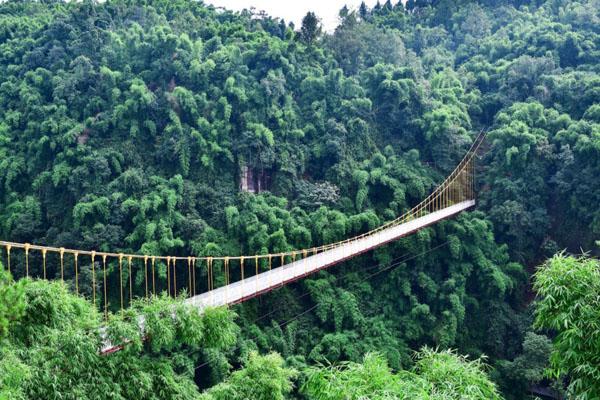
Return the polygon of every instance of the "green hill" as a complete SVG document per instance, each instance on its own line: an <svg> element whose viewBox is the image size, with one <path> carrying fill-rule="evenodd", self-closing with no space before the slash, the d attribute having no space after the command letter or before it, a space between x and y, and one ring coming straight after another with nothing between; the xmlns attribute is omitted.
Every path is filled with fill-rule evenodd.
<svg viewBox="0 0 600 400"><path fill-rule="evenodd" d="M324 244L366 231L398 216L430 193L462 157L479 131L489 130L485 153L480 163L478 210L435 226L301 282L236 307L240 329L237 342L225 351L205 352L178 365L201 388L227 394L228 365L264 362L277 369L282 360L254 355L276 351L300 374L281 375L296 382L292 396L308 396L317 389L298 390L316 363L347 362L344 380L368 365L397 370L416 368L412 352L424 346L455 349L476 358L486 354L491 376L508 399L524 399L531 384L541 380L542 363L535 362L529 345L537 338L541 348L547 339L533 335L529 276L537 264L561 249L596 252L600 229L600 10L599 0L468 1L422 0L340 10L340 25L333 34L323 34L310 13L300 28L263 15L217 10L198 1L126 0L66 2L49 1L8 1L0 3L0 239L73 248L152 254L213 256L278 252ZM395 264L389 272L369 277L374 267ZM91 280L91 264L82 260L82 279ZM50 267L51 277L60 276L57 267ZM40 273L40 263L34 264L32 274ZM251 378L233 374L230 380Z"/></svg>

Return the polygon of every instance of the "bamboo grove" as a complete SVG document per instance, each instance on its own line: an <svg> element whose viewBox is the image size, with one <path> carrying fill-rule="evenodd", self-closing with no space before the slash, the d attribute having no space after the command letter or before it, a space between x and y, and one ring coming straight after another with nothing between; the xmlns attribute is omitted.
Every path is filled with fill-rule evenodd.
<svg viewBox="0 0 600 400"><path fill-rule="evenodd" d="M596 399L599 385L595 343L597 272L600 232L600 30L599 0L435 0L385 1L341 7L336 27L323 27L316 10L295 23L252 9L234 12L194 0L26 1L0 3L0 240L0 398L103 399L109 392L114 399L340 399L391 394L398 398L525 399L546 394ZM476 207L227 309L207 307L200 316L188 307L192 296L223 288L354 243L348 240L429 217L453 202L473 196L473 189L459 197L446 180L485 131L476 162ZM97 353L107 335L115 343L132 344L108 357Z"/></svg>

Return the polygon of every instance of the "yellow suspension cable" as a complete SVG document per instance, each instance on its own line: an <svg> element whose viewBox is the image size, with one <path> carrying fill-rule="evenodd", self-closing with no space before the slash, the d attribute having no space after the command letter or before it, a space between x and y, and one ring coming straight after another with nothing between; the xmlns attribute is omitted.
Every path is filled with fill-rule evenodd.
<svg viewBox="0 0 600 400"><path fill-rule="evenodd" d="M196 258L193 258L192 261L192 278L193 282L192 291L192 296L195 296L196 294Z"/></svg>
<svg viewBox="0 0 600 400"><path fill-rule="evenodd" d="M468 168L465 168L464 172L463 170L463 193L464 201L468 200L469 198L468 190L469 186L469 172Z"/></svg>
<svg viewBox="0 0 600 400"><path fill-rule="evenodd" d="M167 287L168 295L171 296L171 292L170 267L170 263L171 257L167 257Z"/></svg>
<svg viewBox="0 0 600 400"><path fill-rule="evenodd" d="M207 291L211 291L210 278L211 280L210 275L211 263L210 258L207 258L206 262L207 280Z"/></svg>
<svg viewBox="0 0 600 400"><path fill-rule="evenodd" d="M91 256L92 268L92 296L94 308L95 308L96 302L96 293L95 274L95 255L96 255L95 251L93 251Z"/></svg>
<svg viewBox="0 0 600 400"><path fill-rule="evenodd" d="M43 251L42 249L43 267L43 278L45 281L47 277L46 270L46 263L47 251L45 248Z"/></svg>
<svg viewBox="0 0 600 400"><path fill-rule="evenodd" d="M152 260L152 294L155 295L156 295L155 275L155 258L153 255Z"/></svg>
<svg viewBox="0 0 600 400"><path fill-rule="evenodd" d="M473 197L475 200L476 196L476 161L474 158L472 161L472 177L473 175L472 184Z"/></svg>
<svg viewBox="0 0 600 400"><path fill-rule="evenodd" d="M457 185L458 187L458 196L457 203L459 203L464 200L463 199L462 194L463 196L462 190L463 192L463 182L464 176L463 171L461 171L459 176L459 180Z"/></svg>
<svg viewBox="0 0 600 400"><path fill-rule="evenodd" d="M306 275L307 271L307 267L308 263L307 258L308 255L307 250L303 250L304 269L304 272Z"/></svg>
<svg viewBox="0 0 600 400"><path fill-rule="evenodd" d="M475 189L476 179L475 172L476 174L475 165L475 161L474 158L471 162L471 176L472 174L471 184L472 198L475 199Z"/></svg>
<svg viewBox="0 0 600 400"><path fill-rule="evenodd" d="M445 209L446 207L447 191L447 187L445 187L442 189L441 196L441 200L440 207L441 209Z"/></svg>
<svg viewBox="0 0 600 400"><path fill-rule="evenodd" d="M461 184L462 188L461 190L462 190L463 201L467 201L469 197L468 192L469 173L468 172L468 163L464 168L462 172L463 179Z"/></svg>
<svg viewBox="0 0 600 400"><path fill-rule="evenodd" d="M78 277L78 253L75 253L74 256L74 262L75 276L75 280L76 292L77 296L79 294Z"/></svg>
<svg viewBox="0 0 600 400"><path fill-rule="evenodd" d="M211 291L212 289L212 259L210 256L207 260L207 281L208 291Z"/></svg>
<svg viewBox="0 0 600 400"><path fill-rule="evenodd" d="M469 178L468 187L469 195L469 199L470 201L473 197L473 192L472 188L473 182L473 173L472 169L473 167L473 163L469 161Z"/></svg>
<svg viewBox="0 0 600 400"><path fill-rule="evenodd" d="M107 286L107 282L106 261L107 257L108 256L104 255L102 256L103 268L104 288L103 287L104 295L104 309L105 319L108 319L108 307Z"/></svg>
<svg viewBox="0 0 600 400"><path fill-rule="evenodd" d="M472 197L472 193L471 189L472 179L473 178L471 172L472 163L470 162L469 161L468 168L468 179L467 186L468 196L470 200Z"/></svg>
<svg viewBox="0 0 600 400"><path fill-rule="evenodd" d="M129 305L131 306L133 297L132 278L132 258L130 255L128 258L128 263L129 283L129 295L130 301Z"/></svg>
<svg viewBox="0 0 600 400"><path fill-rule="evenodd" d="M471 169L472 167L472 188L473 198L477 197L476 196L476 161L477 160L473 159Z"/></svg>
<svg viewBox="0 0 600 400"><path fill-rule="evenodd" d="M453 182L453 205L457 204L458 200L459 189L458 180L456 179ZM458 174L456 178L458 178L459 178L460 174Z"/></svg>
<svg viewBox="0 0 600 400"><path fill-rule="evenodd" d="M144 259L144 271L145 291L145 296L147 300L149 298L148 281L148 256L145 256Z"/></svg>
<svg viewBox="0 0 600 400"><path fill-rule="evenodd" d="M64 281L64 254L65 250L64 248L60 248L60 258L61 276L61 281L65 282Z"/></svg>
<svg viewBox="0 0 600 400"><path fill-rule="evenodd" d="M188 257L188 292L191 297L193 295L192 290L192 279L191 274L192 276L191 263L191 257Z"/></svg>
<svg viewBox="0 0 600 400"><path fill-rule="evenodd" d="M177 288L176 273L177 275L176 268L176 258L173 258L173 280L174 288L173 293L175 298L177 298Z"/></svg>
<svg viewBox="0 0 600 400"><path fill-rule="evenodd" d="M30 244L26 243L25 245L25 249L26 267L26 277L29 277L29 254Z"/></svg>
<svg viewBox="0 0 600 400"><path fill-rule="evenodd" d="M120 254L118 259L119 265L119 276L120 296L120 302L121 310L123 313L124 307L123 289L122 278L122 264L123 254Z"/></svg>
<svg viewBox="0 0 600 400"><path fill-rule="evenodd" d="M155 295L156 295L156 291L155 272L155 258L153 255L151 259L152 278L152 294Z"/></svg>
<svg viewBox="0 0 600 400"><path fill-rule="evenodd" d="M241 278L241 280L244 280L244 259L243 255L240 259Z"/></svg>
<svg viewBox="0 0 600 400"><path fill-rule="evenodd" d="M258 256L255 256L255 291L258 292L258 283L259 265L259 260Z"/></svg>
<svg viewBox="0 0 600 400"><path fill-rule="evenodd" d="M268 259L268 266L269 272L272 270L272 258L271 254L269 254ZM271 282L272 278L270 273L269 273L268 278L268 285L271 286Z"/></svg>
<svg viewBox="0 0 600 400"><path fill-rule="evenodd" d="M229 257L225 257L224 261L225 277L225 288L226 298L225 296L226 302L228 302L229 296L229 284L230 280L229 275Z"/></svg>

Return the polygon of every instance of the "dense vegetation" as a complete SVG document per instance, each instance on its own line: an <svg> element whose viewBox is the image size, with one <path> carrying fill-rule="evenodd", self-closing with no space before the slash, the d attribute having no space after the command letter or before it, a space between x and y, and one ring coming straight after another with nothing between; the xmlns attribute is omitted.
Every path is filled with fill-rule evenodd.
<svg viewBox="0 0 600 400"><path fill-rule="evenodd" d="M534 385L549 386L542 373L549 360L553 378L571 375L571 392L594 398L600 385L593 358L586 372L574 367L584 359L557 357L573 339L559 331L566 321L553 307L568 307L571 300L555 305L541 301L540 315L532 312L529 279L534 267L561 249L595 251L600 232L600 8L599 0L486 0L474 1L420 0L340 11L340 25L333 34L324 34L311 13L297 29L277 19L245 12L237 14L185 0L112 0L104 2L12 1L0 3L0 238L74 248L176 255L252 254L282 251L330 242L366 231L400 214L428 194L460 159L479 130L489 130L485 157L480 163L480 209L439 224L345 264L236 308L238 329L227 311L213 311L225 334L220 340L210 323L182 309L181 325L154 318L156 337L144 344L134 338L134 315L166 315L175 305L162 298L136 305L126 315L110 319L116 336L133 335L131 349L105 359L97 356L99 315L86 301L69 296L64 286L33 282L0 286L0 335L4 335L0 371L10 368L15 374L0 374L0 396L49 396L51 392L75 399L114 393L113 398L150 398L159 386L169 390L156 398L193 398L201 388L203 398L355 398L372 391L396 391L396 396L440 398L436 380L448 373L478 386L481 398L523 399ZM267 190L257 195L239 190L246 170ZM452 348L476 361L485 354L493 387L477 362L444 350ZM548 276L535 286L542 296L552 292L555 282ZM91 265L81 264L83 278L91 280ZM581 275L597 275L597 267L590 263ZM71 377L48 373L50 365ZM445 398L461 398L460 386ZM22 378L6 382L3 375ZM49 309L40 316L35 307Z"/></svg>
<svg viewBox="0 0 600 400"><path fill-rule="evenodd" d="M1 289L11 289L11 296L5 299L20 307L19 313L14 313L9 332L0 336L0 400L39 399L154 399L194 398L197 388L194 383L194 362L200 355L229 348L235 341L237 326L232 323L233 313L223 309L211 309L201 315L191 308L178 304L167 298L159 298L150 303L138 303L123 315L113 316L103 330L103 319L90 302L70 294L66 286L61 283L23 281L18 284L13 284L2 269ZM99 355L99 349L109 343L121 343L127 337L128 343L123 350L108 356ZM145 318L145 334L150 339L143 342L137 323L139 315ZM184 345L187 352L180 351Z"/></svg>
<svg viewBox="0 0 600 400"><path fill-rule="evenodd" d="M4 270L0 268L0 290L9 294L5 298L20 309L10 314L11 330L0 337L0 400L15 400L36 398L51 399L224 399L282 399L291 392L297 371L285 365L281 356L274 353L262 357L253 351L245 355L244 367L200 395L193 381L199 360L210 358L212 354L226 351L234 344L238 328L232 321L234 314L226 309L208 309L200 315L196 309L165 297L137 303L123 314L111 316L108 325L102 328L103 321L91 303L70 293L64 284L25 280L15 284ZM398 380L390 373L382 357L367 354L364 365L355 370L342 371L341 389L330 388L326 381L336 374L335 370L314 368L307 372L308 379L302 390L309 398L338 399L358 396L361 392L384 397L386 392L396 393L404 398L442 393L453 398L466 393L479 393L478 399L497 398L495 386L486 376L478 362L470 362L451 353L437 353L424 349L415 368L419 374L407 374ZM99 354L98 349L110 343L122 343L125 337L128 342L121 351L108 355ZM348 385L347 379L361 378L363 387L358 384ZM138 319L144 317L144 329L140 331ZM6 322L7 317L0 314L1 321Z"/></svg>
<svg viewBox="0 0 600 400"><path fill-rule="evenodd" d="M558 255L547 261L546 265L535 274L535 289L539 292L540 300L536 307L536 317L535 324L538 328L551 329L557 333L554 339L554 346L550 360L550 375L558 378L569 377L569 394L582 399L592 399L600 397L600 365L597 360L600 353L599 327L600 315L599 299L600 287L600 261L590 259L580 259Z"/></svg>

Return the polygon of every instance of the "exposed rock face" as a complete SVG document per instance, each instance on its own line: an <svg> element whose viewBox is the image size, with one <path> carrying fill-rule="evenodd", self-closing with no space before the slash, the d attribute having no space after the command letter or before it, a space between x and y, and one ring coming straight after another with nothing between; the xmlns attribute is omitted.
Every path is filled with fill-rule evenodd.
<svg viewBox="0 0 600 400"><path fill-rule="evenodd" d="M268 171L262 170L258 170L255 168L250 167L246 165L242 165L240 172L240 182L239 187L241 191L253 193L260 193L264 191L269 190L271 177Z"/></svg>

